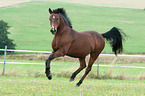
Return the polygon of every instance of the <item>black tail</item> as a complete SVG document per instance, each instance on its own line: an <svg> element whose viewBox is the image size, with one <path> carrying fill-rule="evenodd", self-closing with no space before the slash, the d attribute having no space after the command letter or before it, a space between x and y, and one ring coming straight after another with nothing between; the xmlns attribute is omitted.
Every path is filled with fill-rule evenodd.
<svg viewBox="0 0 145 96"><path fill-rule="evenodd" d="M119 52L120 54L123 50L122 39L123 41L123 36L126 36L125 33L121 32L120 29L119 29L115 27L114 27L109 31L107 32L102 34L103 37L108 41L109 41L110 44L112 48L112 50L115 54L116 56Z"/></svg>

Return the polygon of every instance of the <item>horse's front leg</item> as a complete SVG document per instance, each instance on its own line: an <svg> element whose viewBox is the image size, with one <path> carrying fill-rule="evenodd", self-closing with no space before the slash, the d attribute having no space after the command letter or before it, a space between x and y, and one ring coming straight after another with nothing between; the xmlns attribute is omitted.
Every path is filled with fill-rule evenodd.
<svg viewBox="0 0 145 96"><path fill-rule="evenodd" d="M46 75L46 76L50 81L52 79L52 75L50 71L50 66L51 60L55 59L54 58L54 54L51 54L48 59L47 59L45 63L46 67L45 71Z"/></svg>
<svg viewBox="0 0 145 96"><path fill-rule="evenodd" d="M50 69L50 64L52 60L58 57L66 55L62 52L64 51L59 50L54 53L52 53L46 61L45 64L46 64L46 68L45 73L47 78L50 80L52 79L52 75Z"/></svg>

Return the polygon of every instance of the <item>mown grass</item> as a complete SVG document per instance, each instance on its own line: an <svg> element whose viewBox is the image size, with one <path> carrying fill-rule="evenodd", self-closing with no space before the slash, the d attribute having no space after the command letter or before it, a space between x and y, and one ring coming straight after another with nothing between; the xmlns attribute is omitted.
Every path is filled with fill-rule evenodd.
<svg viewBox="0 0 145 96"><path fill-rule="evenodd" d="M125 96L144 96L145 94L144 90L145 88L145 82L143 81L139 81L133 80L134 81L129 81L123 80L125 81L119 80L98 80L86 79L83 83L83 85L79 87L75 87L76 81L78 80L76 80L73 82L68 82L68 80L64 78L54 78L53 80L49 81L48 82L47 78L42 78L24 77L11 77L1 76L0 81L1 81L0 86L0 95L3 96L25 96L23 95L30 96L91 96L114 96L118 95Z"/></svg>
<svg viewBox="0 0 145 96"><path fill-rule="evenodd" d="M78 31L90 30L94 30L99 32L101 33L105 32L109 30L114 26L116 26L122 29L129 36L127 40L124 45L124 52L127 53L144 53L145 51L144 47L145 47L144 43L145 39L144 37L145 35L144 31L145 31L144 27L145 23L144 18L145 20L145 13L143 10L139 9L132 9L114 8L102 7L90 6L80 5L70 4L66 4L51 2L44 2L35 1L27 3L26 3L0 8L0 18L9 23L10 26L12 26L10 30L11 33L10 38L14 39L14 40L17 45L16 49L35 50L47 50L51 51L51 42L53 38L53 35L49 32L50 28L49 22L48 19L49 17L48 8L52 8L64 7L66 10L74 27L73 28ZM112 53L111 50L110 46L107 44L103 52L104 53Z"/></svg>

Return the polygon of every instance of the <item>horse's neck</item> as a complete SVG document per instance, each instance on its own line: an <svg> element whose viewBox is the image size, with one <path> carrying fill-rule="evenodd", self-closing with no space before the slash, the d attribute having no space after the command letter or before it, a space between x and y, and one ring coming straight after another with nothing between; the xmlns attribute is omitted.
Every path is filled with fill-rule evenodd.
<svg viewBox="0 0 145 96"><path fill-rule="evenodd" d="M67 34L71 36L76 36L74 35L79 33L71 28L70 27L66 19L62 16L60 16L61 18L60 17L61 22L60 20L60 25L58 29L58 33L55 35L59 36L57 35L62 35L66 36Z"/></svg>
<svg viewBox="0 0 145 96"><path fill-rule="evenodd" d="M69 27L70 29L68 22L62 17L61 16L60 23L58 30L59 32L57 33L62 33L60 34L65 33L63 32L69 30Z"/></svg>

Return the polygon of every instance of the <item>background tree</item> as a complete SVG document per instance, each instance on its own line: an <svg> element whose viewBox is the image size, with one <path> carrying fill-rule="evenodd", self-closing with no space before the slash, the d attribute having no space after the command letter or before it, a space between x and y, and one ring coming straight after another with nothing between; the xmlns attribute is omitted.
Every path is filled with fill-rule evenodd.
<svg viewBox="0 0 145 96"><path fill-rule="evenodd" d="M4 49L6 45L8 49L15 49L15 43L14 45L13 40L8 38L8 34L10 34L10 32L8 32L8 29L11 27L7 25L9 24L7 23L2 20L0 20L0 49ZM0 51L0 55L4 53L3 51Z"/></svg>

